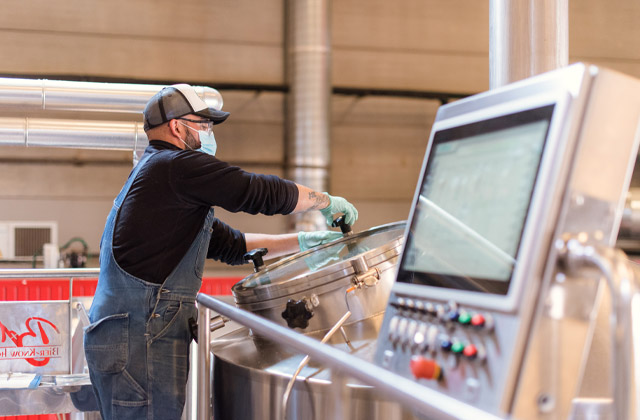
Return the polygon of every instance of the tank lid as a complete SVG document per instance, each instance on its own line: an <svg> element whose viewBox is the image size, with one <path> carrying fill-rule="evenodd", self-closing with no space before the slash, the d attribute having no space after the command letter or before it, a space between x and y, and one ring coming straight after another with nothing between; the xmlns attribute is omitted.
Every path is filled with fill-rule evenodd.
<svg viewBox="0 0 640 420"><path fill-rule="evenodd" d="M355 233L332 242L294 255L281 260L266 267L261 271L250 275L237 283L231 288L237 304L257 302L280 297L310 289L352 276L355 272L351 260L361 257L372 266L383 262L399 254L406 224L405 220L372 228L363 232Z"/></svg>

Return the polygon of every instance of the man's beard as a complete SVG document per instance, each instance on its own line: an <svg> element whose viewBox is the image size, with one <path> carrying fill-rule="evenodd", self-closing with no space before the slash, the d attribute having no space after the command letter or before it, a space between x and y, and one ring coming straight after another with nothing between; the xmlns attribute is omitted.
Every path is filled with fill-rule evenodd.
<svg viewBox="0 0 640 420"><path fill-rule="evenodd" d="M198 141L195 137L189 130L186 131L185 143L191 150L195 150L200 148L201 146Z"/></svg>

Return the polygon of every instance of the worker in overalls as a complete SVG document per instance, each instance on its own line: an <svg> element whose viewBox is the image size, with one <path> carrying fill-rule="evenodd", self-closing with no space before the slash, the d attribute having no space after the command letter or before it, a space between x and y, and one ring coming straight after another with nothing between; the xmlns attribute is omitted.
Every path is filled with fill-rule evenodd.
<svg viewBox="0 0 640 420"><path fill-rule="evenodd" d="M214 207L220 207L232 212L272 215L318 210L330 221L335 213L344 213L347 223L352 224L357 220L357 209L343 198L331 196L274 176L250 173L216 158L216 143L212 127L226 120L228 113L209 107L189 85L181 84L164 88L149 100L144 111L144 128L149 140L149 145L116 199L107 219L100 246L100 277L90 312L91 324L85 330L85 353L94 390L103 420L180 419L183 410L189 366L189 346L193 337L190 327L196 319L195 297L201 286L205 257L231 264L244 264L243 256L249 249L268 248L270 257L278 257L310 248L341 237L340 232L322 231L275 235L243 233L230 227L214 216Z"/></svg>

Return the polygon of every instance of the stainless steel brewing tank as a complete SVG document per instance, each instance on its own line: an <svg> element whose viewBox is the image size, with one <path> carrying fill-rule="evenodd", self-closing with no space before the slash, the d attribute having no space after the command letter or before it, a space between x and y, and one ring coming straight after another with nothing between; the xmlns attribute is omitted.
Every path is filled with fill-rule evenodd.
<svg viewBox="0 0 640 420"><path fill-rule="evenodd" d="M305 355L293 352L291 348L253 335L247 328L241 328L212 342L211 350L213 358L211 381L213 416L214 420L394 420L416 420L410 409L397 402L377 393L375 389L354 379L336 377L334 372L311 359L308 365L304 367L296 379L285 408L283 404L283 397L288 384ZM373 363L376 347L376 340L383 318L381 314L343 327L352 347L346 344L341 334L336 333L327 344ZM317 332L307 335L320 340L324 334Z"/></svg>
<svg viewBox="0 0 640 420"><path fill-rule="evenodd" d="M285 326L292 322L285 314L288 306L297 305L301 317L293 323L309 323L294 329L319 340L346 313L347 305L353 314L344 325L344 335L338 332L329 340L328 344L366 360L372 361L387 300L395 275L395 269L403 241L405 222L398 222L373 228L283 260L247 277L232 288L237 306L261 315ZM313 358L297 377L285 409L282 401L286 388L304 355L293 352L290 348L252 334L249 329L242 327L211 342L213 357L211 380L214 420L283 419L311 419L322 420L327 419L406 420L414 418L411 412L397 403L377 394L374 389L353 379L336 376L330 369L315 363Z"/></svg>
<svg viewBox="0 0 640 420"><path fill-rule="evenodd" d="M377 314L384 312L395 275L395 268L402 245L406 222L396 222L347 236L341 239L279 261L247 277L233 286L232 291L237 306L283 325L305 333L328 330L349 310L352 314L347 322L353 323Z"/></svg>

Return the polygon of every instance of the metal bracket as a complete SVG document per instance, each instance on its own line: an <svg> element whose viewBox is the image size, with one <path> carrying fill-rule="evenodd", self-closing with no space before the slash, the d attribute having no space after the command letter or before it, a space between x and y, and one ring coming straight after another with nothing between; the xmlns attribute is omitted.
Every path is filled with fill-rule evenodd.
<svg viewBox="0 0 640 420"><path fill-rule="evenodd" d="M351 261L351 263L356 273L351 279L352 284L357 288L368 287L373 287L379 282L380 278L380 270L377 268L369 268L366 262L362 256Z"/></svg>

